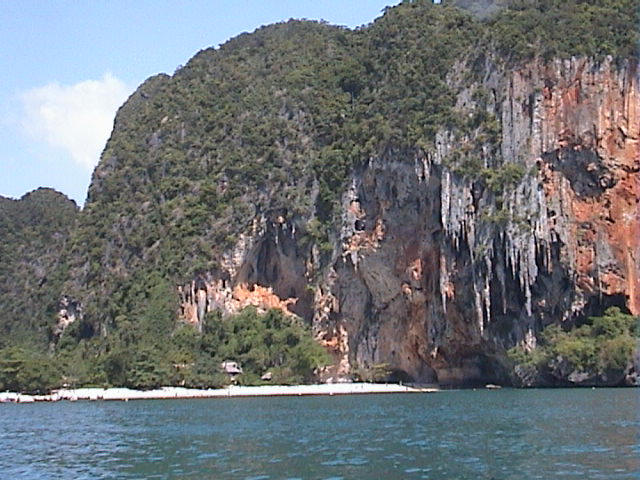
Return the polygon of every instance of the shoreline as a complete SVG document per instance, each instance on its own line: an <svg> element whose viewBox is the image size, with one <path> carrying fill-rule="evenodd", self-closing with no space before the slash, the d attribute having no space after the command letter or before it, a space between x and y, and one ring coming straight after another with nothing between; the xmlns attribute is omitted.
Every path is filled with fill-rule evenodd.
<svg viewBox="0 0 640 480"><path fill-rule="evenodd" d="M413 387L396 384L354 383L337 383L334 384L296 385L232 386L216 389L195 389L180 387L163 387L156 389L143 391L124 388L93 388L61 389L46 395L29 395L12 392L0 392L0 403L26 403L88 400L93 401L115 401L177 399L208 398L266 397L283 396L320 396L374 394L409 393L432 393L440 390L436 387Z"/></svg>

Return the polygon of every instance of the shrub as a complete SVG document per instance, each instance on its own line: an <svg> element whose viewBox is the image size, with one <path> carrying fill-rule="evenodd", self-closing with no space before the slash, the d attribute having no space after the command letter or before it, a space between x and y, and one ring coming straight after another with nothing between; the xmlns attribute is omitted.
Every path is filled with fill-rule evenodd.
<svg viewBox="0 0 640 480"><path fill-rule="evenodd" d="M58 373L53 359L45 355L41 354L19 347L11 347L0 350L0 390L9 390L17 392L43 394L60 385L61 379Z"/></svg>
<svg viewBox="0 0 640 480"><path fill-rule="evenodd" d="M564 376L574 371L587 374L592 377L606 378L608 373L615 373L614 377L622 375L631 364L634 349L639 348L638 327L638 318L621 312L618 307L611 307L605 311L603 316L587 318L585 324L567 331L563 330L560 325L552 324L545 328L539 336L540 344L534 351L527 352L521 347L514 347L506 353L514 368L519 366L534 367L538 372Z"/></svg>
<svg viewBox="0 0 640 480"><path fill-rule="evenodd" d="M622 333L622 335L612 338L603 341L600 346L597 364L599 372L614 371L624 371L627 367L633 354L634 348L638 348L638 339Z"/></svg>
<svg viewBox="0 0 640 480"><path fill-rule="evenodd" d="M356 380L363 382L374 383L388 381L388 380L392 373L389 364L385 363L378 364L358 366L354 369L354 376Z"/></svg>

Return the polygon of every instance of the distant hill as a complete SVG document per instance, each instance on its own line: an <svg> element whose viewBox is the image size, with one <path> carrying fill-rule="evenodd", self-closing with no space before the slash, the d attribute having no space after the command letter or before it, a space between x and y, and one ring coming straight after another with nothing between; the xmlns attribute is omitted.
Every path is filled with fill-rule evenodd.
<svg viewBox="0 0 640 480"><path fill-rule="evenodd" d="M17 343L37 344L41 349L46 347L50 339L50 330L55 324L63 283L66 279L66 271L63 261L65 249L71 232L75 227L79 209L75 203L63 194L47 188L40 188L16 200L0 197L0 348Z"/></svg>

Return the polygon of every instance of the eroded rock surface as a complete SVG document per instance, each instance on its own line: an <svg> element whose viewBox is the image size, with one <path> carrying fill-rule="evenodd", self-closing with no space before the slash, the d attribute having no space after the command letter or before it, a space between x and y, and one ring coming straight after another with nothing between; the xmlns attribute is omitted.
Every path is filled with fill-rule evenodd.
<svg viewBox="0 0 640 480"><path fill-rule="evenodd" d="M506 349L519 345L530 351L536 347L539 333L550 323L573 323L615 305L640 315L639 253L640 249L640 152L639 72L637 63L574 59L549 63L531 62L514 71L487 62L483 72L470 82L464 64L451 73L450 80L458 92L456 113L470 128L438 131L433 149L387 147L383 154L362 163L351 172L336 217L321 245L313 226L317 219L311 206L318 202L318 184L307 180L308 199L303 210L255 208L244 232L234 236L235 244L218 258L218 265L177 286L176 317L201 329L207 313L217 309L227 316L251 305L261 310L276 308L300 316L312 324L315 336L331 352L335 364L321 375L334 381L347 378L357 369L387 363L395 377L418 382L465 385L508 382L510 367L505 362ZM77 317L60 311L61 329ZM522 372L521 376L536 385L535 372ZM126 279L126 269L116 264L114 272ZM226 187L223 177L215 194L223 194ZM140 258L140 251L130 248L130 258ZM485 119L475 127L472 121L478 114ZM110 166L106 160L98 174Z"/></svg>
<svg viewBox="0 0 640 480"><path fill-rule="evenodd" d="M486 108L501 119L502 130L499 155L482 157L485 168L497 168L510 163L521 165L525 175L499 199L480 184L458 174L446 165L448 156L463 141L452 133L442 132L437 152L425 156L393 151L356 174L343 203L342 254L334 267L338 280L331 282L336 322L349 332L350 359L359 364L388 363L417 380L456 384L505 380L500 354L516 343L534 349L538 331L558 319L568 323L612 305L626 306L634 315L640 313L638 278L640 243L640 181L638 67L634 63L617 67L609 60L600 63L576 59L544 65L535 63L503 77L489 76L471 88L493 91L494 102ZM500 209L508 214L499 221L493 220Z"/></svg>
<svg viewBox="0 0 640 480"><path fill-rule="evenodd" d="M194 323L201 321L203 311L215 307L231 313L246 304L292 310L312 321L317 336L333 353L336 364L331 374L345 377L353 367L387 363L391 369L416 381L467 384L505 381L504 350L516 345L535 349L537 335L549 322L570 322L613 305L626 307L632 314L639 314L640 184L638 65L573 59L546 64L532 63L514 72L491 71L480 81L461 90L458 107L462 115L484 108L499 120L501 131L497 150L482 146L478 154L483 168L490 173L511 164L517 166L515 180L498 193L474 176L461 174L450 161L455 151L478 138L477 132L463 137L452 131L441 131L434 152L391 150L355 171L342 200L342 221L333 232L333 259L317 274L318 263L312 248L301 247L293 225L305 226L300 219L273 221L248 242L242 238L237 249L244 252L228 267L225 279L212 279L183 291L183 317ZM472 99L478 90L490 92L488 102L481 106Z"/></svg>

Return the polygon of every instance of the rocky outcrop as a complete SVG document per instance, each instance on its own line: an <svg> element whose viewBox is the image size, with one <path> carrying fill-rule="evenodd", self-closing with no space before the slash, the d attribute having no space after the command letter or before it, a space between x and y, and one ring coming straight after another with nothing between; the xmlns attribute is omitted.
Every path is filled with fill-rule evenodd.
<svg viewBox="0 0 640 480"><path fill-rule="evenodd" d="M633 314L640 314L640 302L638 273L640 244L640 218L638 214L640 193L640 107L637 64L627 64L619 68L609 59L597 65L584 59L555 63L542 70L542 75L532 80L537 84L545 83L542 92L532 98L533 119L530 151L538 163L539 171L538 179L544 193L548 230L547 243L555 236L562 242L563 262L575 277L575 295L573 311L588 310L595 294L626 305ZM529 88L535 70L514 75L513 83L521 90Z"/></svg>
<svg viewBox="0 0 640 480"><path fill-rule="evenodd" d="M200 279L185 287L179 285L178 289L181 301L181 320L201 328L205 320L205 315L212 311L219 311L225 314L234 314L249 306L256 307L259 312L264 312L270 309L277 309L288 315L293 315L289 309L290 305L295 305L297 298L280 299L273 291L272 287L265 287L255 284L249 287L245 284L240 284L232 288L227 286L223 280L214 280L210 282Z"/></svg>
<svg viewBox="0 0 640 480"><path fill-rule="evenodd" d="M272 222L263 217L255 220L250 233L241 235L234 248L224 256L221 263L222 267L220 272L202 274L187 285L178 286L180 301L180 319L201 329L207 313L219 310L224 316L236 313L249 306L253 306L262 312L271 309L277 309L288 315L296 314L309 317L311 305L311 290L307 288L306 268L296 234L295 224L289 225L283 216L277 215Z"/></svg>
<svg viewBox="0 0 640 480"><path fill-rule="evenodd" d="M53 330L53 334L55 339L59 338L66 328L77 320L82 319L82 307L79 302L63 294L59 304L56 321L56 324Z"/></svg>
<svg viewBox="0 0 640 480"><path fill-rule="evenodd" d="M517 165L522 173L500 196L488 188L488 181L457 173L450 159L456 150L473 141L477 131L465 137L455 132L441 132L435 153L391 152L356 173L343 202L342 253L334 268L337 280L329 280L334 321L348 333L351 360L363 365L386 362L417 380L456 384L505 380L501 358L505 349L517 344L534 349L538 331L553 321L571 322L615 304L639 314L638 271L640 265L639 158L638 66L631 62L618 67L610 59L600 63L579 58L547 64L534 63L510 74L487 73L485 79L460 93L459 108L464 115L483 107L468 100L480 89L491 92L492 101L484 107L500 119L502 130L498 151L482 144L479 155L480 168L499 173L508 165ZM321 330L329 313L321 311L315 315Z"/></svg>

